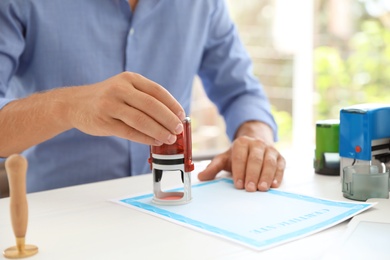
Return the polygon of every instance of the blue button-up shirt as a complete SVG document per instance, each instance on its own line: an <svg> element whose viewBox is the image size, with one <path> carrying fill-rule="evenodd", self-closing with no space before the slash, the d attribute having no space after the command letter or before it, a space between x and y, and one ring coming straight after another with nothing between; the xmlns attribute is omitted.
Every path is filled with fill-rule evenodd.
<svg viewBox="0 0 390 260"><path fill-rule="evenodd" d="M256 120L265 122L273 128L276 137L276 127L266 95L252 73L252 65L249 57L238 37L237 30L230 18L224 0L140 0L134 14L125 0L0 0L0 109L13 99L24 97L34 92L67 86L83 85L99 82L124 71L139 73L165 87L182 105L189 115L193 78L198 74L202 80L208 97L214 102L225 119L228 136L232 139L238 127L245 121ZM27 190L31 192L151 172L147 161L149 150L148 146L115 137L97 137L87 135L74 128L23 152L28 159Z"/></svg>

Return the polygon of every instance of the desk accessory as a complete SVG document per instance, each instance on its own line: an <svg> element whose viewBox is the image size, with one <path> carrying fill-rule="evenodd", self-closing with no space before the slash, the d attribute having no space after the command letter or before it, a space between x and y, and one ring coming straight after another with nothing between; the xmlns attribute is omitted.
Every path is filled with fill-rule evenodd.
<svg viewBox="0 0 390 260"><path fill-rule="evenodd" d="M27 228L28 216L28 207L26 195L26 173L28 165L27 161L22 155L15 154L8 157L5 163L10 189L10 207L12 227L16 238L16 246L11 247L6 249L3 253L6 258L25 258L34 255L38 252L38 248L33 245L25 245L25 237Z"/></svg>
<svg viewBox="0 0 390 260"><path fill-rule="evenodd" d="M380 171L376 165L354 165L350 166L343 167L343 175L342 190L344 197L352 199L361 201L365 201L370 198L389 198L389 172L386 168L384 171Z"/></svg>
<svg viewBox="0 0 390 260"><path fill-rule="evenodd" d="M390 184L388 167L386 165L390 160L390 105L382 104L361 104L342 109L340 112L340 167L340 173L342 177L342 188L343 196L350 199L365 201L370 198L389 198L389 188Z"/></svg>
<svg viewBox="0 0 390 260"><path fill-rule="evenodd" d="M340 175L340 168L339 145L339 120L330 119L328 120L321 120L316 122L316 143L314 164L315 172L319 174L330 175Z"/></svg>
<svg viewBox="0 0 390 260"><path fill-rule="evenodd" d="M175 143L170 145L166 144L159 146L150 146L150 152L149 163L150 163L153 175L153 191L154 193L153 202L157 204L168 205L174 205L187 203L191 201L191 173L194 169L194 165L192 161L192 148L191 125L191 121L189 117L186 117L183 122L184 129L182 133L178 135ZM182 192L176 191L167 192L163 191L161 183L164 172L175 172L179 171L181 175L181 179L184 187Z"/></svg>

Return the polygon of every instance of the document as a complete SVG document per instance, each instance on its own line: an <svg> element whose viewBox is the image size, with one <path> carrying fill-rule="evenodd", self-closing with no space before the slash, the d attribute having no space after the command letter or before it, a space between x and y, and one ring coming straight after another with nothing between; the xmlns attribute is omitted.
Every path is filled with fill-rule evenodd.
<svg viewBox="0 0 390 260"><path fill-rule="evenodd" d="M267 192L247 192L234 188L232 179L223 178L192 185L192 201L183 205L157 205L152 202L153 193L111 200L117 203L142 211L190 228L232 241L256 250L263 250L322 231L356 215L372 207L376 203L348 202L334 201L271 189ZM183 188L178 188L171 191L179 191Z"/></svg>

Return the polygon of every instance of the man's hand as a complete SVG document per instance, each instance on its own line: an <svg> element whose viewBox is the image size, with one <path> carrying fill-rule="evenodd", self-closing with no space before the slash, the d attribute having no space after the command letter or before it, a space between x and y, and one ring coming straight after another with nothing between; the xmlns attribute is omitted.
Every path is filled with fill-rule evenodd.
<svg viewBox="0 0 390 260"><path fill-rule="evenodd" d="M182 107L166 89L154 82L136 73L125 72L99 83L88 86L81 87L76 87L70 103L67 107L69 108L67 115L71 126L91 135L106 136L112 135L138 142L150 145L173 144L176 140L176 135L183 131L183 126L182 122L185 117L185 113Z"/></svg>
<svg viewBox="0 0 390 260"><path fill-rule="evenodd" d="M231 172L233 176L234 184L237 189L245 189L247 191L267 191L270 187L275 188L279 187L283 177L285 166L285 160L281 154L273 147L273 138L271 129L266 125L260 122L247 122L242 125L237 132L236 138L229 149L225 152L215 157L203 172L199 173L198 178L203 181L214 179L217 174L223 170Z"/></svg>
<svg viewBox="0 0 390 260"><path fill-rule="evenodd" d="M0 157L6 157L14 153L19 153L32 146L38 144L72 128L76 128L90 135L103 136L116 136L149 145L173 144L176 140L176 135L183 131L184 110L171 94L160 85L138 74L129 72L124 72L98 83L85 86L65 87L34 94L24 98L10 102L0 110Z"/></svg>

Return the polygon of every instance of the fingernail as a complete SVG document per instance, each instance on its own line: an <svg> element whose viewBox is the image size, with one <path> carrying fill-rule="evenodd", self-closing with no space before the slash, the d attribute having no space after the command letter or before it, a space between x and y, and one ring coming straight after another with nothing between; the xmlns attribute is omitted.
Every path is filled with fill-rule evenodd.
<svg viewBox="0 0 390 260"><path fill-rule="evenodd" d="M178 134L182 133L182 132L184 128L183 129L183 124L179 123L175 129L175 133Z"/></svg>
<svg viewBox="0 0 390 260"><path fill-rule="evenodd" d="M186 117L184 112L180 111L177 115L182 122L185 118Z"/></svg>
<svg viewBox="0 0 390 260"><path fill-rule="evenodd" d="M273 180L273 185L276 186L278 185L278 181L276 180L277 179Z"/></svg>
<svg viewBox="0 0 390 260"><path fill-rule="evenodd" d="M256 187L254 183L253 182L249 182L247 185L247 191L256 191Z"/></svg>
<svg viewBox="0 0 390 260"><path fill-rule="evenodd" d="M164 143L158 140L154 140L154 146L160 146Z"/></svg>
<svg viewBox="0 0 390 260"><path fill-rule="evenodd" d="M266 182L262 182L260 185L260 190L265 191L266 191L270 188L268 188L268 184Z"/></svg>
<svg viewBox="0 0 390 260"><path fill-rule="evenodd" d="M236 181L236 188L241 189L243 188L243 181L240 179Z"/></svg>
<svg viewBox="0 0 390 260"><path fill-rule="evenodd" d="M170 134L167 140L168 144L173 144L176 140L176 136L171 134Z"/></svg>

